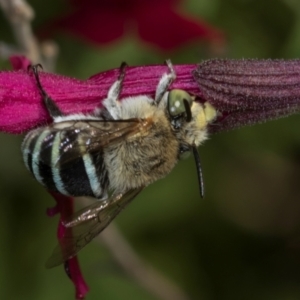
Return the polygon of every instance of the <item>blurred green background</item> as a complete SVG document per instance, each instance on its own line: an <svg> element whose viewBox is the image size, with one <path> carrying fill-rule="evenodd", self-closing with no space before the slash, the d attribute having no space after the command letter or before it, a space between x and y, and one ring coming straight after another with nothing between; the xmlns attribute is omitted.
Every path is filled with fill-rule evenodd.
<svg viewBox="0 0 300 300"><path fill-rule="evenodd" d="M300 161L299 116L295 116L216 135L199 149L205 178L206 196L204 200L200 199L193 159L181 162L168 177L150 186L119 216L115 222L136 251L142 258L184 290L192 299L211 300L259 299L288 300L300 299ZM73 287L61 267L46 271L44 264L56 242L56 227L58 218L49 218L44 214L47 207L53 206L54 202L43 188L34 181L23 165L20 149L22 137L0 134L0 299L59 300L74 299ZM300 51L300 3L294 0L185 0L179 8L187 14L204 19L223 30L227 36L227 46L219 55L230 58L298 58ZM217 55L194 43L188 44L175 51L163 53L137 39L132 35L105 46L97 48L62 34L56 40L61 49L56 72L83 79L103 70L118 67L122 60L131 65L159 63L170 57L173 63L194 63ZM92 243L79 254L85 277L91 289L86 299L103 299L107 300L130 299L155 300L153 296L138 285L119 268L106 248ZM65 6L62 0L30 0L37 15L32 25L36 30ZM0 12L0 40L13 43L13 37L9 25ZM0 69L9 68L9 64L1 60Z"/></svg>

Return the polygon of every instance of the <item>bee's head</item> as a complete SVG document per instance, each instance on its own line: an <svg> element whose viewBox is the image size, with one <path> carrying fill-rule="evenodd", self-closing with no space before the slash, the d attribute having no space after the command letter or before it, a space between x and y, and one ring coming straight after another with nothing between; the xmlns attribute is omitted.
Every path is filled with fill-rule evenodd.
<svg viewBox="0 0 300 300"><path fill-rule="evenodd" d="M177 119L181 118L185 119L186 122L190 122L192 120L191 107L194 100L194 97L190 95L190 94L183 90L178 89L174 89L169 92L168 97L168 111L170 115L171 119Z"/></svg>
<svg viewBox="0 0 300 300"><path fill-rule="evenodd" d="M170 121L177 137L182 143L189 145L194 145L199 146L206 138L208 125L216 119L217 113L213 106L207 102L201 103L195 101L195 97L183 90L177 89L173 89L168 93L167 106L166 108L169 115Z"/></svg>
<svg viewBox="0 0 300 300"><path fill-rule="evenodd" d="M217 112L213 106L207 102L202 104L195 101L195 97L183 90L177 89L173 89L168 93L167 106L167 111L176 136L179 141L179 159L183 159L189 155L191 151L193 152L196 164L200 187L201 196L204 196L204 191L202 174L200 160L197 150L197 148L207 137L207 128L209 124L214 121L217 115Z"/></svg>

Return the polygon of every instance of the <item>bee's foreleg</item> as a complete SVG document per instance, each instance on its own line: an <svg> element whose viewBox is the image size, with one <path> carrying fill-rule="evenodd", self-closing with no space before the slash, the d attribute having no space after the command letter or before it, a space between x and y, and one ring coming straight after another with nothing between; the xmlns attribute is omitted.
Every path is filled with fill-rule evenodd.
<svg viewBox="0 0 300 300"><path fill-rule="evenodd" d="M63 116L63 114L59 108L49 95L46 92L42 86L41 82L40 81L38 70L39 67L42 68L41 64L38 64L28 67L32 69L34 76L36 80L37 85L41 95L42 95L44 104L48 112L53 119L56 117Z"/></svg>
<svg viewBox="0 0 300 300"><path fill-rule="evenodd" d="M108 92L107 98L102 102L104 106L112 117L114 119L119 119L120 117L120 103L119 101L123 83L125 76L125 71L127 64L123 62L120 67L120 72L117 82L116 80L110 88Z"/></svg>
<svg viewBox="0 0 300 300"><path fill-rule="evenodd" d="M172 64L171 61L172 60L166 60L166 63L169 69L169 73L165 73L161 78L156 89L155 97L155 101L158 105L161 100L163 96L168 89L172 83L176 78L176 74Z"/></svg>

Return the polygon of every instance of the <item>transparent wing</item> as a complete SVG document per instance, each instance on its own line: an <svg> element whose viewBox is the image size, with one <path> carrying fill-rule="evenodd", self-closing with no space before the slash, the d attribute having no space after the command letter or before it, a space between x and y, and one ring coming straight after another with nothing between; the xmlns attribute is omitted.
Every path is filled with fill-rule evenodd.
<svg viewBox="0 0 300 300"><path fill-rule="evenodd" d="M142 130L145 126L145 121L135 118L135 119L107 121L101 120L67 121L54 124L49 133L42 144L40 152L40 158L42 162L48 165L50 164L49 150L56 143L55 149L58 153L55 165L59 167L72 162L81 157L86 153L93 153L101 151L105 147L119 142L128 136L133 135Z"/></svg>
<svg viewBox="0 0 300 300"><path fill-rule="evenodd" d="M46 263L46 268L51 268L59 265L74 256L93 239L110 224L110 223L121 211L128 204L142 191L143 187L131 190L123 194L114 195L106 200L98 201L76 213L70 221L66 223L66 232L64 237L60 240L60 244L56 246L51 256Z"/></svg>

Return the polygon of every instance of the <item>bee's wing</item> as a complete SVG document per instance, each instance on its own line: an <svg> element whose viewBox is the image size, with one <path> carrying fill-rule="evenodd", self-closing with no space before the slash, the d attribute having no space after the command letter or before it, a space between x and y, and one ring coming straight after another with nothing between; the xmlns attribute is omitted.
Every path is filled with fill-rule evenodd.
<svg viewBox="0 0 300 300"><path fill-rule="evenodd" d="M60 241L60 244L56 246L51 256L46 263L46 268L51 268L59 265L76 255L79 251L108 226L113 219L121 212L130 201L142 191L143 187L131 190L123 194L114 195L106 200L99 201L85 208L74 215L71 221L66 224L66 232L64 236Z"/></svg>
<svg viewBox="0 0 300 300"><path fill-rule="evenodd" d="M145 120L134 118L135 119L105 121L101 120L66 121L57 124L51 131L51 133L42 144L40 152L40 159L46 164L50 165L48 152L51 147L56 143L55 138L58 142L58 147L55 147L55 151L58 151L56 156L57 158L53 165L60 167L72 162L87 153L95 153L100 151L105 147L121 141L127 137L137 133L145 128Z"/></svg>

